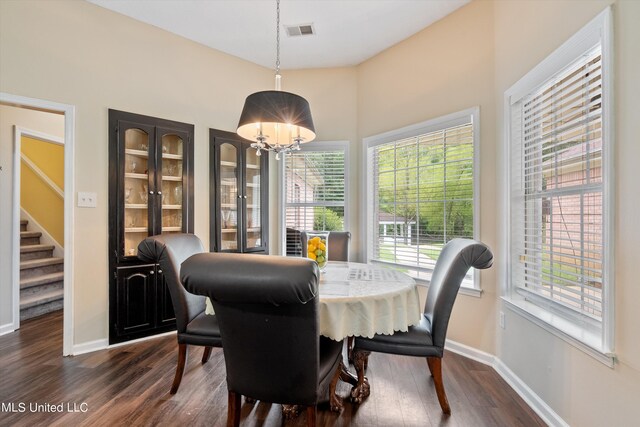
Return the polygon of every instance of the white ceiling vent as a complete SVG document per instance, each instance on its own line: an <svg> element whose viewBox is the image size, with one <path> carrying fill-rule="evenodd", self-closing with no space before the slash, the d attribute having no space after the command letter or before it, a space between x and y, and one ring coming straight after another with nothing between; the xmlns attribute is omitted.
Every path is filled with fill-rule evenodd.
<svg viewBox="0 0 640 427"><path fill-rule="evenodd" d="M288 36L301 36L314 35L315 31L312 23L308 24L294 25L285 25L286 30Z"/></svg>

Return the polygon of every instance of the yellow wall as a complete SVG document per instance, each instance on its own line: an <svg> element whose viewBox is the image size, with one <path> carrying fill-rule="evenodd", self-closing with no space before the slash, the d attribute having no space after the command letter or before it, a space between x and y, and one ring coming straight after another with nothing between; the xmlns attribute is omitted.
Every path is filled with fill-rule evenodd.
<svg viewBox="0 0 640 427"><path fill-rule="evenodd" d="M64 189L64 146L60 144L52 143L29 137L23 136L21 140L21 152L24 154L62 190Z"/></svg>
<svg viewBox="0 0 640 427"><path fill-rule="evenodd" d="M21 196L21 207L29 213L60 245L64 246L64 199L52 188L23 160L21 168L21 180L20 184ZM27 156L60 190L64 190L64 145L50 143L27 137L22 137L21 144L21 152Z"/></svg>

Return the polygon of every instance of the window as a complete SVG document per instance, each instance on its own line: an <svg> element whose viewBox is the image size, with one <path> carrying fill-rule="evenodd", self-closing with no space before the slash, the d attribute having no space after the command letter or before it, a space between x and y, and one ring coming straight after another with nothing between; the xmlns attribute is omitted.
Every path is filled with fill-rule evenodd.
<svg viewBox="0 0 640 427"><path fill-rule="evenodd" d="M608 74L610 70L604 60L609 53L601 38L602 31L594 31L594 26L601 28L605 21L601 15L507 92L509 121L509 209L510 221L509 244L509 279L512 298L554 315L558 315L564 320L551 323L595 349L606 349L603 324L608 307L607 301L611 285L607 271L609 262L606 245L610 244L608 194L610 142L608 135Z"/></svg>
<svg viewBox="0 0 640 427"><path fill-rule="evenodd" d="M477 188L475 174L475 153L477 144L478 108L444 117L385 134L365 139L367 154L367 217L367 261L390 264L406 272L418 280L429 281L437 259L443 246L450 240L457 237L473 238L477 232L476 218ZM475 288L474 272L470 271L463 282L464 287Z"/></svg>
<svg viewBox="0 0 640 427"><path fill-rule="evenodd" d="M300 231L306 231L317 230L322 231L345 230L345 166L347 142L321 142L304 144L301 151L292 153L283 159L284 215L285 243L286 255L295 256L301 256L301 250Z"/></svg>

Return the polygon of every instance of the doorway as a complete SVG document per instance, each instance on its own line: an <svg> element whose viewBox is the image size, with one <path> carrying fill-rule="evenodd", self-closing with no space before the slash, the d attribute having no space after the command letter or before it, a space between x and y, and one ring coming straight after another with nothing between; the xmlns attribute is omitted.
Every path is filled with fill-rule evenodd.
<svg viewBox="0 0 640 427"><path fill-rule="evenodd" d="M37 140L51 140L55 143L63 144L63 188L58 189L63 192L63 230L60 235L64 263L62 268L63 290L63 355L70 355L73 351L73 228L74 204L75 194L73 162L74 156L74 122L75 110L74 106L43 100L23 97L0 92L0 108L16 110L28 118L30 113L42 112L63 117L63 137L57 138L43 132L33 130L29 123L13 123L12 158L11 164L6 163L6 155L3 161L7 178L11 177L11 204L10 215L4 215L0 220L0 227L4 233L11 234L11 240L5 244L10 247L11 258L10 279L5 281L4 273L1 281L0 292L2 296L10 295L2 305L3 311L11 313L11 323L2 325L2 333L14 331L20 327L20 301L21 239L21 225L21 195L20 191L21 173L28 168L31 174L35 169L30 165L26 166L20 149L25 137ZM5 138L9 124L5 123L3 117L3 138ZM27 233L27 240L39 233ZM48 261L35 263L47 264ZM34 247L28 250L39 249ZM7 320L2 319L2 324ZM8 193L6 199L10 199ZM26 233L22 233L23 239Z"/></svg>

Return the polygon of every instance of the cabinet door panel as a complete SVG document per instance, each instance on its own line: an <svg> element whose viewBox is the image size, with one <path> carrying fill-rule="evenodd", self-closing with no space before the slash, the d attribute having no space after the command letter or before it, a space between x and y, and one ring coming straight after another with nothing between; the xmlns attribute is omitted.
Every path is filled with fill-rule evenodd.
<svg viewBox="0 0 640 427"><path fill-rule="evenodd" d="M153 177L150 173L154 167L154 158L149 155L153 148L153 127L139 123L120 121L119 140L120 152L118 168L118 180L120 184L118 189L117 206L119 228L123 233L117 233L120 240L118 252L120 257L136 257L138 243L152 233L153 225L152 211L149 207L149 184L153 181Z"/></svg>
<svg viewBox="0 0 640 427"><path fill-rule="evenodd" d="M117 296L117 330L120 335L131 334L155 327L154 316L155 271L155 265L151 264L147 265L117 268L116 290Z"/></svg>
<svg viewBox="0 0 640 427"><path fill-rule="evenodd" d="M210 251L253 252L267 253L268 214L268 154L258 156L255 149L250 147L251 143L233 133L210 128L210 163L212 167L210 174Z"/></svg>
<svg viewBox="0 0 640 427"><path fill-rule="evenodd" d="M263 214L262 209L263 205L262 190L263 186L262 179L262 156L257 156L256 150L247 145L244 151L244 189L242 197L243 205L243 224L245 224L245 233L243 233L243 247L247 252L259 250L264 250L265 244L263 230Z"/></svg>
<svg viewBox="0 0 640 427"><path fill-rule="evenodd" d="M160 227L159 234L186 232L186 223L187 219L184 213L183 207L188 205L185 201L189 194L189 188L184 188L188 180L187 169L184 164L186 160L183 154L188 140L187 133L172 129L158 128L156 137L157 157L158 161L157 172L157 185L160 210L158 223Z"/></svg>

